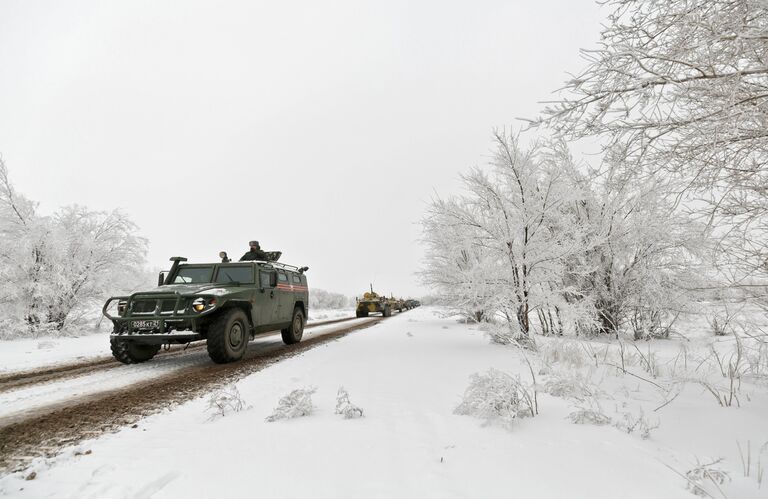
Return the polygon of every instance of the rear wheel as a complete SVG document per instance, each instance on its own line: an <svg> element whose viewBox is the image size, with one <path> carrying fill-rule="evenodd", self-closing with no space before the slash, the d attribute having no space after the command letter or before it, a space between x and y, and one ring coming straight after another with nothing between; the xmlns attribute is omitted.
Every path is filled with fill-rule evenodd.
<svg viewBox="0 0 768 499"><path fill-rule="evenodd" d="M304 327L304 315L300 307L296 307L293 312L292 320L291 324L288 328L281 330L283 342L288 345L298 343L302 339Z"/></svg>
<svg viewBox="0 0 768 499"><path fill-rule="evenodd" d="M117 338L111 338L110 343L112 354L117 360L125 364L132 364L144 362L149 360L155 356L159 351L162 345L152 345L142 344Z"/></svg>
<svg viewBox="0 0 768 499"><path fill-rule="evenodd" d="M210 324L207 335L207 348L209 356L214 362L222 364L236 361L242 358L246 350L250 337L247 318L244 312L236 307L223 313Z"/></svg>

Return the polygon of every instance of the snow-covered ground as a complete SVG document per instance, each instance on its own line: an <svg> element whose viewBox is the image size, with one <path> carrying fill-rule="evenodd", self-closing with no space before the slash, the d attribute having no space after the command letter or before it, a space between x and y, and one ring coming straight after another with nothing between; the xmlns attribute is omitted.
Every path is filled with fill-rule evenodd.
<svg viewBox="0 0 768 499"><path fill-rule="evenodd" d="M355 307L350 308L334 309L310 308L309 311L309 321L318 321L331 320L340 318L353 317L355 316Z"/></svg>
<svg viewBox="0 0 768 499"><path fill-rule="evenodd" d="M757 474L759 447L768 440L768 396L763 385L743 381L740 407L721 407L698 383L668 384L660 368L655 379L626 355L627 369L644 380L603 365L615 359L614 347L557 340L541 341L541 354L527 354L537 376L539 416L515 420L508 426L454 414L472 374L494 368L516 375L526 384L532 379L522 350L492 344L477 327L438 317L436 308L423 307L274 365L236 383L246 409L215 418L206 396L144 420L139 425L72 448L53 460L37 460L29 470L0 479L0 493L11 497L420 497L448 497L691 498L684 473L718 458L724 459L710 468L726 471L731 479L717 485L730 498L767 497L768 483L758 488ZM313 414L295 419L265 422L282 397L296 388L315 387ZM556 396L544 393L555 379L579 379L594 395ZM569 414L586 406L599 409L617 425L571 424ZM361 419L345 419L335 413L337 390L344 385L352 402L365 411ZM744 478L737 443L751 452L751 476ZM638 425L630 432L627 421L645 420L652 428L645 439ZM678 397L657 411L671 392L653 386L680 387ZM670 366L660 353L659 366ZM35 470L35 480L23 479Z"/></svg>
<svg viewBox="0 0 768 499"><path fill-rule="evenodd" d="M43 366L48 366L73 362L101 357L107 357L111 355L109 348L109 331L105 330L99 333L89 334L77 337L70 337L4 340L0 340L0 374L15 371L20 371L33 369ZM310 309L310 314L308 326L314 322L349 317L354 317L354 309L318 309L317 311Z"/></svg>

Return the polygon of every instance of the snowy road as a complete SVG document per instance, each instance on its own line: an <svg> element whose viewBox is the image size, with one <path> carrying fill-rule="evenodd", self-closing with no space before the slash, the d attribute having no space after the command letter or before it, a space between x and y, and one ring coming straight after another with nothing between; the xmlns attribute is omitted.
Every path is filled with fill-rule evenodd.
<svg viewBox="0 0 768 499"><path fill-rule="evenodd" d="M223 365L212 364L203 344L185 351L178 350L139 365L123 365L116 362L106 363L102 360L95 361L91 370L84 373L65 371L58 377L3 391L0 379L0 469L5 456L15 463L22 447L34 441L50 437L54 441L70 441L74 438L68 420L77 420L82 432L104 431L134 420L145 414L167 406L218 382L252 372L312 346L338 337L351 331L367 327L379 322L382 318L363 318L307 326L301 344L288 347L282 343L279 332L260 336L251 343L244 359L238 363ZM92 428L83 422L84 418L95 418Z"/></svg>
<svg viewBox="0 0 768 499"><path fill-rule="evenodd" d="M36 385L52 381L61 381L69 377L77 377L100 370L113 369L122 365L115 360L111 355L104 355L109 352L108 337L100 335L87 336L88 340L97 340L96 344L91 343L86 350L92 355L74 357L71 353L67 358L66 351L62 353L64 361L41 361L36 368L23 370L11 370L7 372L0 372L0 393L31 385ZM161 350L156 356L153 363L164 357L183 355L189 353L205 350L205 342L199 341L186 345L171 345L170 348ZM306 327L308 337L323 326L359 320L353 317L345 317L333 319L309 322ZM259 335L257 342L267 337L277 335L277 330L270 333ZM1 361L8 361L7 354ZM92 353L98 352L99 356ZM134 366L135 371L139 366Z"/></svg>

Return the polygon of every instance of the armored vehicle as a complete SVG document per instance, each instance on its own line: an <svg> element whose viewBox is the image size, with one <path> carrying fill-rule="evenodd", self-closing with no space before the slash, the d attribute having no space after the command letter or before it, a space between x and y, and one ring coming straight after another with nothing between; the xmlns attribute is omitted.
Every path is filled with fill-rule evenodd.
<svg viewBox="0 0 768 499"><path fill-rule="evenodd" d="M366 317L371 313L381 313L383 317L388 317L392 315L393 306L389 299L374 292L372 286L370 292L364 293L363 297L357 299L356 314L357 317Z"/></svg>
<svg viewBox="0 0 768 499"><path fill-rule="evenodd" d="M406 301L401 298L396 299L392 297L392 300L394 304L394 308L396 308L399 312L403 312L403 311L408 309L406 302Z"/></svg>
<svg viewBox="0 0 768 499"><path fill-rule="evenodd" d="M407 310L408 309L412 309L417 307L420 306L420 302L414 299L409 299L405 301L406 305Z"/></svg>
<svg viewBox="0 0 768 499"><path fill-rule="evenodd" d="M110 339L112 353L118 361L129 364L147 361L159 351L162 345L181 344L206 339L209 356L215 363L226 363L239 360L245 353L249 340L259 333L280 330L284 344L292 344L301 341L308 312L308 287L305 273L308 267L301 268L272 261L257 261L187 264L184 257L172 257L172 270L160 274L157 288L108 299L103 308L103 314L113 322L114 329Z"/></svg>

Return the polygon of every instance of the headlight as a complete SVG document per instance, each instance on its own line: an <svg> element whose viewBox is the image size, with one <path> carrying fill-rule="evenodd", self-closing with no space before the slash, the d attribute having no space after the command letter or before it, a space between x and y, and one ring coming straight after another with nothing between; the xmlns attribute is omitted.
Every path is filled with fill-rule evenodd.
<svg viewBox="0 0 768 499"><path fill-rule="evenodd" d="M194 311L199 313L210 307L214 307L216 304L216 298L211 298L207 301L203 297L197 298L192 302L192 307Z"/></svg>
<svg viewBox="0 0 768 499"><path fill-rule="evenodd" d="M205 300L202 298L196 298L192 303L192 308L197 312L202 312L205 308L206 307Z"/></svg>
<svg viewBox="0 0 768 499"><path fill-rule="evenodd" d="M123 300L120 300L117 305L117 311L119 316L123 316L125 314L127 306L127 301Z"/></svg>

